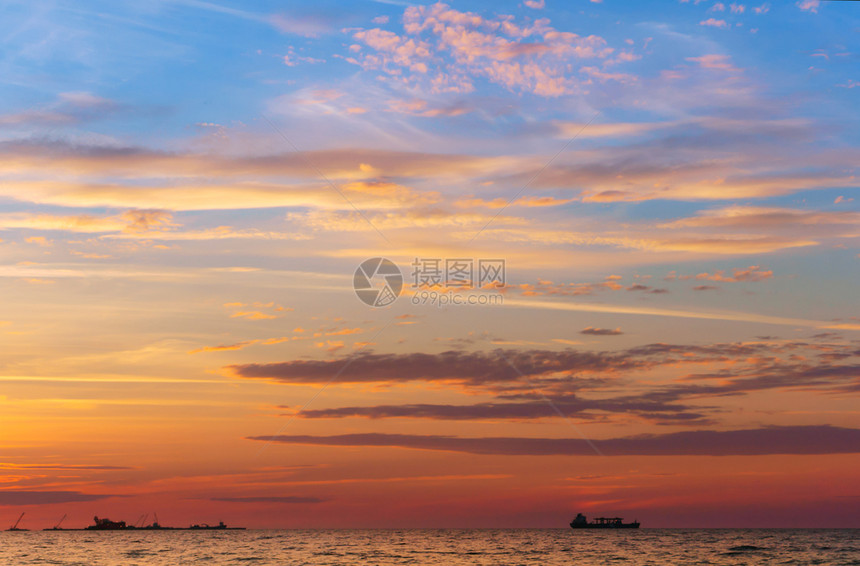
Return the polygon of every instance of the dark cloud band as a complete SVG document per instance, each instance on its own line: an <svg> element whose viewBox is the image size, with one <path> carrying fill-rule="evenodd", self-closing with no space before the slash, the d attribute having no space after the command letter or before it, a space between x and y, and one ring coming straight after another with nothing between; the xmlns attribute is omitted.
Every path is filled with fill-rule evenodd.
<svg viewBox="0 0 860 566"><path fill-rule="evenodd" d="M289 444L327 446L391 447L454 452L483 455L526 455L543 456L554 455L583 456L595 454L592 443L606 456L709 456L812 455L860 453L860 430L825 425L815 426L794 426L726 431L689 431L658 435L643 435L591 441L571 438L516 438L494 437L472 438L446 436L369 433L326 436L292 435L260 436L248 437L252 440Z"/></svg>

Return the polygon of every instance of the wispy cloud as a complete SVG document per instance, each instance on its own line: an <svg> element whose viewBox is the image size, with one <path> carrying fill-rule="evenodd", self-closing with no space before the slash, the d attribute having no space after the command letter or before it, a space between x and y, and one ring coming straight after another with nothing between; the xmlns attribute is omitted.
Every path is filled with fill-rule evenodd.
<svg viewBox="0 0 860 566"><path fill-rule="evenodd" d="M798 454L803 455L826 454L847 454L860 452L860 430L824 425L820 426L791 426L725 431L712 431L706 430L600 440L590 440L607 456L649 455L653 456L708 455L712 456ZM459 437L376 433L361 433L333 436L313 436L291 435L249 437L254 440L287 444L304 444L322 446L375 446L458 452L481 455L536 456L563 455L593 456L594 452L588 441L582 439L550 438Z"/></svg>
<svg viewBox="0 0 860 566"><path fill-rule="evenodd" d="M96 501L113 497L112 495L104 494L90 494L77 491L68 491L64 490L46 491L10 490L0 490L0 505L7 506L48 505L54 504Z"/></svg>
<svg viewBox="0 0 860 566"><path fill-rule="evenodd" d="M262 503L285 504L316 504L323 503L327 500L321 498L308 496L243 496L239 497L215 497L211 498L212 501L233 503Z"/></svg>

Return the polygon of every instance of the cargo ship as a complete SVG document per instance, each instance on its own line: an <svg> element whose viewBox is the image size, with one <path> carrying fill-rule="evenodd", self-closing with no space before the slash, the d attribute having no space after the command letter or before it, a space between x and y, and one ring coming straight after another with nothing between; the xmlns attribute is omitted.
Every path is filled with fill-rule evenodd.
<svg viewBox="0 0 860 566"><path fill-rule="evenodd" d="M599 517L589 523L585 515L579 513L576 517L570 524L571 528L576 529L635 529L640 527L640 523L635 520L631 523L623 523L623 519L618 517L606 518L608 517Z"/></svg>
<svg viewBox="0 0 860 566"><path fill-rule="evenodd" d="M199 524L190 525L189 530L244 530L244 527L229 527L222 521L217 525L213 526L205 523Z"/></svg>

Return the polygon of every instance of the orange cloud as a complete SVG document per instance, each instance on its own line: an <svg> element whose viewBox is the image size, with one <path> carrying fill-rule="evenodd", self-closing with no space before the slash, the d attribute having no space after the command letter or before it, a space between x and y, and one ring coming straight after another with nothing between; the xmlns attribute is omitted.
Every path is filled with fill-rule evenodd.
<svg viewBox="0 0 860 566"><path fill-rule="evenodd" d="M244 318L250 320L257 320L274 319L278 316L265 313L258 311L240 311L235 313L231 314L231 318Z"/></svg>
<svg viewBox="0 0 860 566"><path fill-rule="evenodd" d="M187 353L192 354L207 352L232 351L244 349L249 346L257 344L268 345L278 344L290 340L290 337L278 337L280 338L261 339L247 340L231 344L211 346L207 346L191 350Z"/></svg>
<svg viewBox="0 0 860 566"><path fill-rule="evenodd" d="M699 280L707 280L723 282L739 282L743 281L754 282L765 280L773 277L773 272L770 270L766 271L760 270L759 266L751 266L745 269L735 269L733 276L728 276L724 275L724 270L717 271L712 274L706 273L699 273L695 278Z"/></svg>

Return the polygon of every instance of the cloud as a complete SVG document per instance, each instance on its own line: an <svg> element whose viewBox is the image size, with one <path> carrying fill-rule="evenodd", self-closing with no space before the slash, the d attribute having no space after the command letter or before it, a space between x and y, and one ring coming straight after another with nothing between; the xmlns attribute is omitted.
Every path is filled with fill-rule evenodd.
<svg viewBox="0 0 860 566"><path fill-rule="evenodd" d="M305 233L293 232L264 231L256 229L236 229L230 226L218 226L218 227L202 230L165 231L163 230L127 233L123 234L109 234L101 237L105 239L118 240L145 240L168 241L197 241L235 239L283 240L293 240L298 241L312 239L312 236Z"/></svg>
<svg viewBox="0 0 860 566"><path fill-rule="evenodd" d="M603 233L557 230L510 228L487 229L482 232L482 236L504 242L556 245L569 244L583 247L592 246L609 246L617 248L641 250L652 253L669 252L684 252L694 254L723 255L755 255L793 248L819 245L819 241L796 235L718 234L660 234L643 226L639 234L634 233L628 223L625 230L616 232L610 231L608 225ZM472 234L463 233L454 235L465 239L471 238ZM645 286L634 286L631 290L646 290Z"/></svg>
<svg viewBox="0 0 860 566"><path fill-rule="evenodd" d="M234 311L230 314L230 318L238 318L255 321L262 320L272 320L281 317L284 312L292 311L292 308L284 307L279 304L272 302L265 303L261 302L245 303L239 302L223 304L223 306ZM247 341L237 345L237 349L253 343L267 343L265 344L277 343L283 340L277 339L271 339L269 340L261 340ZM231 345L227 345L225 349L231 349ZM190 353L195 353L198 351L194 351Z"/></svg>
<svg viewBox="0 0 860 566"><path fill-rule="evenodd" d="M388 231L397 229L446 227L463 229L471 227L476 230L493 220L500 223L525 225L529 223L524 219L508 216L496 216L484 213L466 212L450 212L441 208L421 208L395 212L367 212L363 214L352 211L312 211L305 213L287 213L287 219L296 222L313 229L329 232L336 231L372 231L376 229ZM474 202L462 202L459 204L474 205Z"/></svg>
<svg viewBox="0 0 860 566"><path fill-rule="evenodd" d="M533 196L528 197L523 197L519 198L512 203L511 206L538 207L548 207L561 206L575 201L576 199L571 198L567 199L561 199L545 196L541 197Z"/></svg>
<svg viewBox="0 0 860 566"><path fill-rule="evenodd" d="M385 79L412 86L420 85L430 93L466 93L474 91L474 78L482 78L513 91L527 91L541 96L554 97L579 91L577 81L567 75L566 66L574 59L604 59L613 52L604 39L593 35L584 37L570 32L561 32L550 26L546 18L520 24L510 17L487 18L474 12L462 12L440 3L427 6L409 6L403 14L403 35L381 29L359 30L352 35L355 39L374 51L366 53L362 50L353 58L347 58L365 69L381 71ZM539 2L534 2L530 7L537 8Z"/></svg>
<svg viewBox="0 0 860 566"><path fill-rule="evenodd" d="M20 181L4 183L0 188L1 195L41 204L50 204L73 207L133 207L175 210L233 210L253 208L298 207L344 208L348 206L343 198L326 183L288 185L272 183L243 182L219 184L202 183L138 186L132 192L126 184L57 181L53 182L36 182ZM356 204L368 208L401 208L411 200L418 202L432 200L409 189L392 183L381 182L375 183L356 182L344 184L340 189Z"/></svg>
<svg viewBox="0 0 860 566"><path fill-rule="evenodd" d="M744 206L729 206L703 210L692 216L654 224L649 221L627 222L622 226L604 222L592 225L585 217L576 222L581 231L573 231L547 222L537 225L522 218L498 217L498 227L485 229L482 234L497 241L517 244L572 245L582 248L615 248L619 250L641 250L653 255L681 252L701 257L705 255L754 255L792 248L844 244L858 237L854 227L860 220L860 213L848 210L832 211ZM577 288L540 285L517 285L510 288L525 294L591 294L599 285L580 284ZM773 275L764 273L742 273L738 270L737 280L761 280ZM458 202L462 206L483 205L494 209L496 202L486 203L478 198ZM465 230L451 234L456 238L470 239L474 234ZM636 284L628 289L646 291L648 286ZM730 277L721 272L726 282Z"/></svg>
<svg viewBox="0 0 860 566"><path fill-rule="evenodd" d="M187 353L194 354L208 352L235 351L243 349L249 346L258 344L265 345L272 345L282 343L291 339L283 336L278 338L248 340L230 344L222 344L214 346L207 346L191 350Z"/></svg>
<svg viewBox="0 0 860 566"><path fill-rule="evenodd" d="M80 215L61 215L26 213L9 213L0 215L0 229L18 229L51 230L85 233L118 232L127 229L129 225L128 221L120 217L113 216L109 217L103 217L86 214Z"/></svg>
<svg viewBox="0 0 860 566"><path fill-rule="evenodd" d="M724 200L773 197L804 190L856 186L850 164L835 153L802 151L800 146L818 138L816 128L807 120L793 118L777 119L741 119L702 117L654 124L618 126L622 134L631 136L649 134L647 139L632 138L625 146L609 145L567 158L544 169L531 185L537 189L574 189L584 202L631 202L654 199L683 200ZM707 83L710 77L719 76L723 82L746 81L728 59L718 56L695 57L697 68L693 72L697 84ZM526 183L535 172L517 173L513 180ZM614 133L598 124L594 135ZM576 122L563 133L577 133ZM580 134L588 137L591 125ZM791 154L791 163L785 160Z"/></svg>
<svg viewBox="0 0 860 566"><path fill-rule="evenodd" d="M698 63L702 68L709 69L714 69L735 72L740 72L741 70L735 67L731 62L731 57L727 55L715 54L711 54L698 57L687 57L685 60Z"/></svg>
<svg viewBox="0 0 860 566"><path fill-rule="evenodd" d="M538 10L545 8L545 0L524 0L524 5L530 8Z"/></svg>
<svg viewBox="0 0 860 566"><path fill-rule="evenodd" d="M25 239L26 242L32 244L44 247L48 247L53 246L54 242L51 240L44 237L38 236L32 236L34 237L29 237Z"/></svg>
<svg viewBox="0 0 860 566"><path fill-rule="evenodd" d="M129 232L140 232L147 231L175 226L171 221L173 216L170 212L162 210L129 210L122 214L123 220L127 223L123 230Z"/></svg>
<svg viewBox="0 0 860 566"><path fill-rule="evenodd" d="M317 497L303 496L248 496L246 497L215 497L210 499L211 501L237 503L266 503L289 504L316 504L328 501Z"/></svg>
<svg viewBox="0 0 860 566"><path fill-rule="evenodd" d="M329 210L349 209L347 202L320 177L320 171L363 211L413 211L414 218L430 212L437 218L443 216L445 196L434 190L418 190L401 183L436 181L431 187L462 183L526 184L547 162L541 158L519 155L480 156L359 149L345 149L282 153L254 157L156 151L133 147L80 146L53 142L0 142L0 172L16 173L0 186L0 195L31 203L81 207L110 207L160 211L300 207ZM594 139L660 133L662 137L619 147L614 144L546 167L533 183L535 191L568 190L586 203L672 199L688 201L763 198L819 188L850 187L856 184L847 162L815 167L826 158L808 150L791 161L804 171L786 169L787 141L809 139L810 125L802 120L740 120L701 118L686 122L596 124L585 129L582 135ZM414 112L435 114L465 111L456 101L449 106L418 102ZM582 129L579 122L554 122L560 138ZM659 156L674 155L678 158L664 164L654 157L655 146ZM767 153L779 139L779 157ZM720 65L724 60L709 59L705 64ZM314 99L320 94L308 91L305 95Z"/></svg>
<svg viewBox="0 0 860 566"><path fill-rule="evenodd" d="M230 315L231 318L243 318L247 320L261 320L274 319L279 317L273 314L265 313L258 311L239 311Z"/></svg>
<svg viewBox="0 0 860 566"><path fill-rule="evenodd" d="M335 31L335 23L331 15L317 14L281 13L283 14L274 14L268 17L268 22L279 31L286 34L297 35L310 38L314 38Z"/></svg>
<svg viewBox="0 0 860 566"><path fill-rule="evenodd" d="M733 311L696 311L688 309L674 309L658 307L646 307L631 305L621 305L582 303L564 301L514 300L505 300L507 306L565 311L610 313L619 314L630 314L711 320L723 320L764 324L799 326L817 328L833 328L860 329L860 324L852 323L840 323L832 321L820 321L787 317L770 316L747 312Z"/></svg>
<svg viewBox="0 0 860 566"><path fill-rule="evenodd" d="M325 60L306 56L302 56L295 53L294 48L290 47L287 53L281 58L285 66L292 67L296 66L300 63L314 64L325 63Z"/></svg>
<svg viewBox="0 0 860 566"><path fill-rule="evenodd" d="M605 439L542 438L488 437L469 438L448 436L366 433L327 436L285 435L248 437L253 440L299 445L369 447L389 447L452 452L481 455L543 456L550 455L584 456L595 455L595 445L604 456L727 456L855 454L860 452L860 430L826 425L778 426L755 429L716 431L703 430L679 432L660 435L645 435Z"/></svg>
<svg viewBox="0 0 860 566"><path fill-rule="evenodd" d="M190 177L206 175L233 178L240 178L248 175L318 177L314 164L324 164L323 172L333 179L369 177L361 168L361 164L367 164L393 175L430 175L447 166L456 175L467 171L480 172L499 160L471 156L355 148L306 151L301 155L287 151L258 156L235 156L161 151L132 146L83 145L57 141L0 141L0 170L37 172L49 166L55 171L78 175L104 174L122 178L146 177L156 174L160 176ZM307 91L306 96L331 98L332 94L327 90L316 90Z"/></svg>
<svg viewBox="0 0 860 566"><path fill-rule="evenodd" d="M0 126L13 127L29 127L48 126L55 128L67 125L74 125L103 118L111 114L121 107L115 102L84 91L58 93L56 101L39 107L35 104L33 108L18 112L0 114Z"/></svg>
<svg viewBox="0 0 860 566"><path fill-rule="evenodd" d="M84 207L104 206L152 211L238 209L283 206L306 206L328 208L349 208L343 199L320 175L320 171L355 203L363 208L399 208L432 203L439 197L432 192L419 192L391 181L391 177L439 177L476 176L511 165L519 160L461 155L428 154L378 150L327 150L303 152L301 156L290 152L260 157L232 157L207 154L161 152L132 147L79 146L53 142L0 142L0 172L14 173L17 179L7 179L0 188L0 194L26 202Z"/></svg>
<svg viewBox="0 0 860 566"><path fill-rule="evenodd" d="M622 355L610 353L578 352L571 350L556 351L542 350L517 351L513 350L500 350L488 353L452 351L435 354L416 353L404 354L379 354L371 352L361 352L347 359L325 360L299 360L271 363L258 363L229 365L226 369L238 377L301 384L326 383L337 373L341 382L354 383L433 381L478 385L521 380L523 375L536 376L552 373L582 371L608 371L637 367L641 362L627 359Z"/></svg>
<svg viewBox="0 0 860 566"><path fill-rule="evenodd" d="M802 0L796 3L796 4L800 9L805 11L809 11L813 13L817 13L820 5L820 0Z"/></svg>
<svg viewBox="0 0 860 566"><path fill-rule="evenodd" d="M734 283L737 282L758 282L773 278L773 272L770 270L765 271L760 269L757 265L743 269L737 268L733 270L733 276L724 275L725 270L718 270L711 274L706 272L695 275L695 279L700 280L705 280Z"/></svg>
<svg viewBox="0 0 860 566"><path fill-rule="evenodd" d="M700 21L699 25L710 27L715 27L724 29L729 27L726 21L718 19L713 18L709 18L706 20Z"/></svg>
<svg viewBox="0 0 860 566"><path fill-rule="evenodd" d="M678 126L678 122L629 122L607 123L594 123L588 124L581 122L574 122L556 121L552 123L557 129L559 136L569 139L575 136L580 139L611 137L628 138L642 135L662 129Z"/></svg>
<svg viewBox="0 0 860 566"><path fill-rule="evenodd" d="M634 396L603 399L583 399L571 395L523 402L485 403L465 405L422 404L386 405L362 407L343 407L323 409L305 409L296 415L301 418L310 419L367 418L372 419L402 418L457 421L472 420L510 420L517 421L555 419L560 417L599 421L605 421L608 414L634 415L645 421L661 424L697 424L706 421L702 406L694 407Z"/></svg>
<svg viewBox="0 0 860 566"><path fill-rule="evenodd" d="M388 106L391 111L401 113L424 117L434 117L443 116L454 117L469 113L475 109L472 103L463 100L459 100L441 105L437 104L431 105L428 101L423 99L414 98L405 100L394 99L389 101Z"/></svg>
<svg viewBox="0 0 860 566"><path fill-rule="evenodd" d="M757 227L773 230L789 229L794 230L799 226L809 227L824 226L829 231L835 230L840 231L846 226L856 225L860 220L860 212L846 211L821 211L805 209L747 206L727 206L701 211L693 217L679 219L659 226L669 228L735 228L747 230ZM810 230L804 230L808 234Z"/></svg>
<svg viewBox="0 0 860 566"><path fill-rule="evenodd" d="M588 335L601 336L613 336L622 335L623 333L620 328L612 329L606 329L600 328L588 327L580 331L580 334Z"/></svg>
<svg viewBox="0 0 860 566"><path fill-rule="evenodd" d="M585 66L580 69L580 72L585 74L592 78L602 81L617 81L621 83L627 83L629 84L634 82L638 79L633 75L626 73L613 73L604 71L594 66Z"/></svg>
<svg viewBox="0 0 860 566"><path fill-rule="evenodd" d="M430 57L430 45L425 42L411 38L402 37L391 31L376 28L368 30L362 30L354 33L353 38L383 54L380 58L369 56L364 57L365 65L372 68L377 65L387 69L387 65L405 67L414 72L422 73L427 71L427 61Z"/></svg>
<svg viewBox="0 0 860 566"><path fill-rule="evenodd" d="M0 463L0 469L21 470L83 470L106 471L113 471L132 470L136 468L124 466L100 465L95 465L59 464L26 464Z"/></svg>
<svg viewBox="0 0 860 566"><path fill-rule="evenodd" d="M52 504L96 501L112 497L114 495L102 494L88 494L75 491L37 491L15 490L0 490L0 505L7 506L45 505Z"/></svg>
<svg viewBox="0 0 860 566"><path fill-rule="evenodd" d="M628 422L631 417L658 425L689 426L715 423L721 412L719 405L706 405L702 401L771 390L826 394L849 394L860 391L857 363L849 363L859 355L852 343L840 343L837 335L819 333L813 341L783 341L764 336L755 342L710 344L702 346L655 343L612 352L580 352L587 360L600 353L599 363L548 363L554 354L540 350L519 351L521 367L515 366L515 351L500 350L471 357L469 367L473 377L463 374L462 367L447 371L418 368L418 378L412 378L413 367L406 365L402 375L386 369L412 354L395 355L374 367L364 361L359 371L366 375L349 375L350 357L323 366L338 373L338 380L347 383L433 381L435 386L444 385L469 388L467 393L491 394L494 401L469 404L446 404L412 403L397 405L353 406L300 410L295 417L312 419L367 418L373 419L400 418L460 421L465 420L543 420L564 417L599 422ZM683 373L668 382L641 381L636 375L649 375L656 370L667 372L683 371L685 367L694 368L694 373ZM497 359L516 369L505 376L495 364ZM291 383L312 383L312 376L282 380ZM565 361L569 351L555 353L557 360ZM624 384L625 394L613 393ZM325 374L325 382L330 381L333 374Z"/></svg>
<svg viewBox="0 0 860 566"><path fill-rule="evenodd" d="M590 295L600 292L627 290L628 291L646 291L650 293L663 293L668 291L661 289L652 289L646 285L636 284L626 287L618 282L621 276L608 276L605 281L582 283L556 283L544 280L540 280L536 283L507 284L500 292L505 293L517 293L521 295L530 297L539 296L577 296Z"/></svg>
<svg viewBox="0 0 860 566"><path fill-rule="evenodd" d="M664 405L689 397L717 397L770 389L814 389L824 392L848 391L860 387L856 364L839 363L859 355L848 345L808 343L801 341L771 344L766 342L712 343L704 346L657 343L622 350L598 352L575 350L499 349L488 352L449 351L440 353L380 354L365 352L330 360L296 360L285 362L231 365L224 368L237 377L293 384L326 384L336 375L341 383L397 383L420 382L491 393L507 401L524 399L545 402L547 397L570 412L630 410L645 418L667 420L673 412L682 418L700 418L703 408ZM678 383L660 385L620 397L601 396L599 400L570 396L578 393L601 390L639 373L663 368L702 367L710 364L709 373L691 374L680 378ZM510 405L484 404L477 407L452 407L439 410L439 414L467 414L524 416L529 411L544 415L538 407L517 407ZM350 415L374 417L380 409L352 408L308 413L323 416L345 411ZM438 407L413 405L406 409L386 408L386 415L401 410L400 416L418 412L436 411ZM541 387L546 398L534 397L535 387Z"/></svg>

